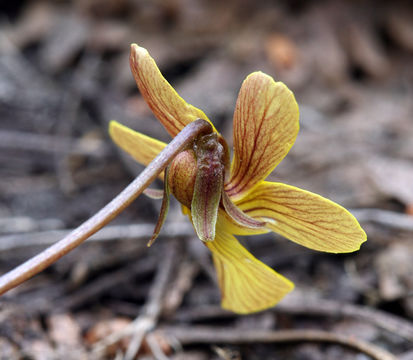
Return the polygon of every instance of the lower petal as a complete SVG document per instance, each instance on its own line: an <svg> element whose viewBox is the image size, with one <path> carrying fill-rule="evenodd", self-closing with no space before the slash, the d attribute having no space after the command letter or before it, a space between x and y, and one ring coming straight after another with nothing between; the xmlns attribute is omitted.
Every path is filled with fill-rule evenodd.
<svg viewBox="0 0 413 360"><path fill-rule="evenodd" d="M222 307L233 312L243 314L251 313L264 310L273 306L279 302L286 294L293 290L294 284L251 255L238 241L235 237L223 230L218 222L215 240L206 244L212 253L214 263L217 273L218 280L222 295Z"/></svg>
<svg viewBox="0 0 413 360"><path fill-rule="evenodd" d="M263 182L237 204L242 210L250 216L267 222L268 228L299 244L315 250L336 253L355 252L366 239L366 235L353 215L341 206L316 194L286 184L267 182Z"/></svg>

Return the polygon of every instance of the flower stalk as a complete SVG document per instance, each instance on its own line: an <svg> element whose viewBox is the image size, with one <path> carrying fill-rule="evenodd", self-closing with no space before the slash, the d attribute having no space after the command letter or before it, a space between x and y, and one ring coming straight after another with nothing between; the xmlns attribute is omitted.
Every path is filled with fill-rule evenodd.
<svg viewBox="0 0 413 360"><path fill-rule="evenodd" d="M213 132L213 129L209 122L199 119L184 127L177 135L141 173L135 180L131 183L117 196L93 216L61 240L14 269L0 277L0 295L17 286L43 270L52 264L82 243L116 217L138 197L159 175L178 154L187 148L192 146L194 142L199 136L208 134Z"/></svg>

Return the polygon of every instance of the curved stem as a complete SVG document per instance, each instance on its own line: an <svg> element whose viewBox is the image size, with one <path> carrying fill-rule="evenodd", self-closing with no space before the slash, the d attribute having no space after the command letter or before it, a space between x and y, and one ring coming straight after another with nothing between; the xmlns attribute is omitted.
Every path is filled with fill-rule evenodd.
<svg viewBox="0 0 413 360"><path fill-rule="evenodd" d="M136 199L157 177L179 152L183 150L195 140L199 135L209 133L213 131L211 125L205 120L198 119L185 127L165 148L145 169L141 174L118 195L104 207L89 219L74 230L61 240L19 266L4 275L0 279L0 295L15 287L30 278L55 262L70 251L78 246L89 237L111 221Z"/></svg>

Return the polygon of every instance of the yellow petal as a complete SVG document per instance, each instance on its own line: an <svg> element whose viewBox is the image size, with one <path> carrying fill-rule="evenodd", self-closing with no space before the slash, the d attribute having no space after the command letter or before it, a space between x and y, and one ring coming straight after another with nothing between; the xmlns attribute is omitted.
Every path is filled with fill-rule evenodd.
<svg viewBox="0 0 413 360"><path fill-rule="evenodd" d="M251 255L238 241L235 237L230 234L223 231L218 224L215 240L206 244L212 253L222 297L222 307L237 313L244 314L260 311L272 307L294 288L294 284Z"/></svg>
<svg viewBox="0 0 413 360"><path fill-rule="evenodd" d="M352 252L358 250L360 246L366 239L366 235L353 215L339 205L318 195L286 184L267 182L263 182L237 204L242 210L252 217L266 221L268 228L299 244L315 250L336 253Z"/></svg>
<svg viewBox="0 0 413 360"><path fill-rule="evenodd" d="M111 121L109 125L109 134L116 145L117 145L130 155L138 162L146 166L162 151L167 144L155 139L135 131L115 121ZM159 175L163 180L163 172Z"/></svg>
<svg viewBox="0 0 413 360"><path fill-rule="evenodd" d="M299 128L299 114L298 107L293 94L283 83L274 81L271 77L261 72L256 72L249 75L243 83L238 96L234 117L233 127L234 145L234 155L232 164L230 181L226 185L226 191L233 200L238 200L255 185L260 181L265 179L276 166L286 155L295 141Z"/></svg>
<svg viewBox="0 0 413 360"><path fill-rule="evenodd" d="M162 75L153 59L145 48L140 47L136 44L131 44L130 64L133 75L143 97L148 104L154 114L172 137L176 136L183 128L191 122L197 119L203 119L209 121L203 111L185 102L177 93Z"/></svg>

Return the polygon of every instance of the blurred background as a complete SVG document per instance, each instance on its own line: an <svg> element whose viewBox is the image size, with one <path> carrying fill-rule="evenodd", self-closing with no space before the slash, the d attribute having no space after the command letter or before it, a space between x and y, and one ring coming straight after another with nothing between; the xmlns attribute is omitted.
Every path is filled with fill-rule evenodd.
<svg viewBox="0 0 413 360"><path fill-rule="evenodd" d="M141 197L99 239L84 245L35 278L0 299L0 359L89 359L101 339L131 323L148 305L163 262L167 262L168 278L155 327L183 325L229 326L233 329L322 329L351 335L385 348L404 359L411 359L413 335L408 325L413 316L413 7L409 1L277 1L135 0L5 1L0 6L0 271L4 273L63 236L64 231L76 227L112 199L143 169L113 146L107 134L107 123L113 119L149 135L169 142L168 137L139 94L129 68L129 46L134 42L148 49L166 78L186 101L202 109L231 143L233 109L242 80L252 71L261 70L286 84L294 93L299 104L301 131L290 153L269 178L322 194L350 209L361 222L370 239L357 254L333 255L309 251L273 234L242 241L260 259L295 282L296 289L287 302L270 311L242 318L219 310L219 296L210 259L174 201L166 223L168 227L150 250L145 246L157 218L160 202ZM270 345L191 344L178 351L164 339L159 339L165 357L179 359L355 359L356 352L341 347L312 344ZM365 318L338 312L342 303L390 317L406 331L392 330ZM130 346L127 339L101 351L97 358L114 358ZM142 348L138 358L163 359L147 346ZM335 309L327 312L324 300Z"/></svg>

